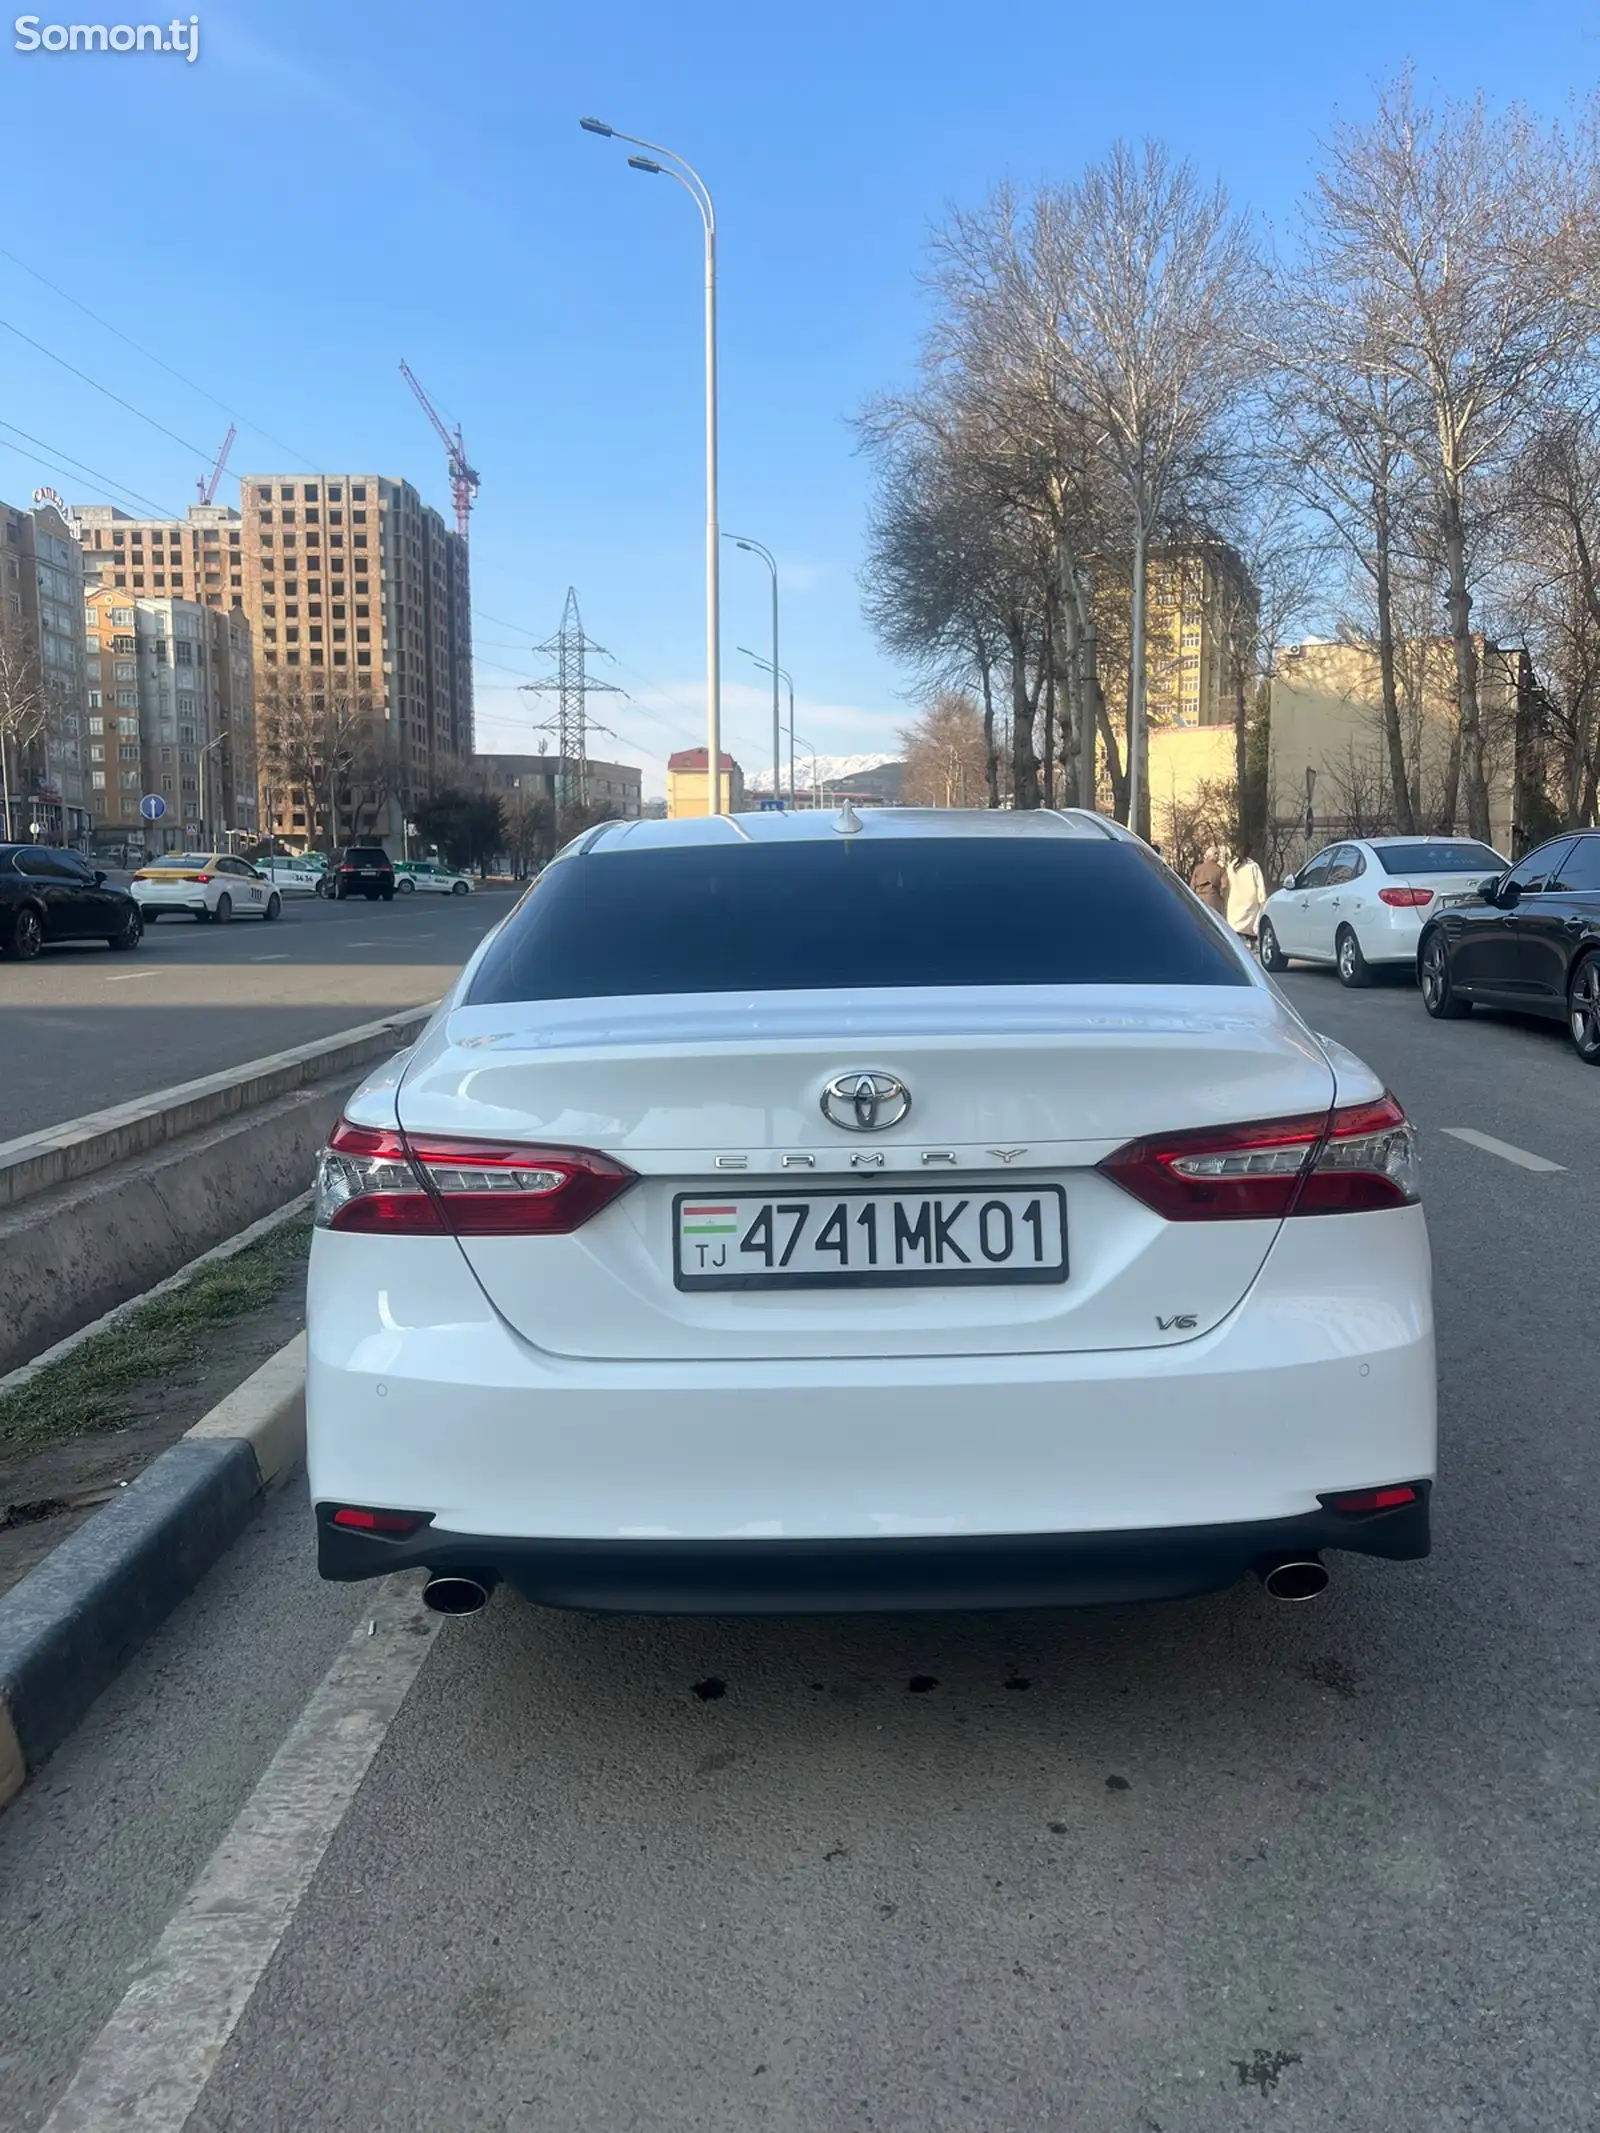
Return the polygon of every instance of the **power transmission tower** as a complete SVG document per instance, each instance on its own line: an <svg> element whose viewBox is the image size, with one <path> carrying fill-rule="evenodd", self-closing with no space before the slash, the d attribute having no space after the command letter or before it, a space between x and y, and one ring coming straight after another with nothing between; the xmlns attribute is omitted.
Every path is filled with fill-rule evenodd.
<svg viewBox="0 0 1600 2133"><path fill-rule="evenodd" d="M555 675L523 687L528 694L557 694L558 709L554 720L535 730L554 731L557 739L557 762L553 785L557 848L563 810L584 812L589 805L587 741L591 723L587 715L587 697L595 693L626 694L618 686L590 678L586 669L588 655L610 656L605 649L584 636L575 589L569 587L560 629L554 637L533 649L555 659Z"/></svg>

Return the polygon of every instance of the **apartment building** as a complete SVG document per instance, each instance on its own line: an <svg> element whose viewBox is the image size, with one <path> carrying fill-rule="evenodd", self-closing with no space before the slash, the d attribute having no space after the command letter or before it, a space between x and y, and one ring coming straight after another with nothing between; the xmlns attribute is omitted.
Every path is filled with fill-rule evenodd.
<svg viewBox="0 0 1600 2133"><path fill-rule="evenodd" d="M0 807L4 837L83 846L93 823L85 743L87 670L83 626L83 566L72 509L51 490L35 490L31 508L0 504L0 629L6 635L6 663L20 690L37 690L42 696L42 724L24 738L0 741Z"/></svg>
<svg viewBox="0 0 1600 2133"><path fill-rule="evenodd" d="M1202 540L1152 549L1147 560L1146 707L1150 728L1185 729L1230 724L1233 718L1230 644L1247 640L1260 599L1237 552L1221 540ZM1100 597L1100 627L1110 670L1107 693L1114 703L1124 700L1129 629L1129 589L1125 580L1109 587ZM1115 672L1121 647L1121 674Z"/></svg>
<svg viewBox="0 0 1600 2133"><path fill-rule="evenodd" d="M140 519L112 506L76 506L86 569L114 590L136 595L181 596L202 605L225 610L242 602L241 523L239 511L225 505L190 505L185 519Z"/></svg>
<svg viewBox="0 0 1600 2133"><path fill-rule="evenodd" d="M225 846L234 834L252 840L257 833L257 769L250 631L241 609L219 610L175 595L139 595L102 583L84 594L85 641L90 670L87 694L86 753L95 809L94 849L119 863L182 846ZM144 820L139 805L148 794L161 797L167 811L157 823Z"/></svg>
<svg viewBox="0 0 1600 2133"><path fill-rule="evenodd" d="M258 695L273 725L291 712L314 741L318 711L340 729L337 820L324 821L306 791L283 774L271 794L272 828L292 841L370 836L400 839L408 810L428 793L461 781L472 753L473 725L469 574L466 546L409 483L374 473L314 475L252 474L241 477L241 598L254 638ZM263 760L284 754L281 743L263 732ZM347 729L360 724L359 746Z"/></svg>

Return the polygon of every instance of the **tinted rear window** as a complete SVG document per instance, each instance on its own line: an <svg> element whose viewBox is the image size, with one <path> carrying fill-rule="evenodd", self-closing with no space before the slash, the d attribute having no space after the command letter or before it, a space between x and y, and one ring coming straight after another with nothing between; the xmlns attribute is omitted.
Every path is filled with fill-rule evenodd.
<svg viewBox="0 0 1600 2133"><path fill-rule="evenodd" d="M1421 841L1399 845L1382 845L1375 848L1381 866L1388 875L1398 875L1464 873L1479 877L1504 871L1507 863L1485 844L1473 843Z"/></svg>
<svg viewBox="0 0 1600 2133"><path fill-rule="evenodd" d="M680 993L1008 985L1247 985L1250 981L1212 918L1184 894L1169 871L1136 848L1096 839L904 838L593 852L552 863L492 944L471 984L469 1003Z"/></svg>
<svg viewBox="0 0 1600 2133"><path fill-rule="evenodd" d="M380 847L352 847L346 848L343 857L348 861L370 864L376 863L389 864L389 855Z"/></svg>

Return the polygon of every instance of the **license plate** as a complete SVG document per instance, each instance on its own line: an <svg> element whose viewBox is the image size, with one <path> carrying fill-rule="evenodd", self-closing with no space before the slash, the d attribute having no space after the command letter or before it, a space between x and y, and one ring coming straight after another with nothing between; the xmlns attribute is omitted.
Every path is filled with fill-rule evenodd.
<svg viewBox="0 0 1600 2133"><path fill-rule="evenodd" d="M927 1192L873 1188L782 1192L678 1194L674 1201L675 1284L681 1290L928 1286L1063 1282L1067 1277L1065 1193L1058 1184L1025 1188Z"/></svg>

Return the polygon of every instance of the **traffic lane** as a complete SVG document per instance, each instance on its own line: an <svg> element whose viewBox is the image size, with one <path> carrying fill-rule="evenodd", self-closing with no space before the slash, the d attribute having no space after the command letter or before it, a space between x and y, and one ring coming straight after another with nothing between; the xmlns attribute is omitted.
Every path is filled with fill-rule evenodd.
<svg viewBox="0 0 1600 2133"><path fill-rule="evenodd" d="M269 1498L260 1518L99 1699L82 1725L0 1818L0 2125L20 2131L41 2121L149 1947L245 1798L361 1610L361 1592L320 1583L306 1540L308 1516L302 1483Z"/></svg>
<svg viewBox="0 0 1600 2133"><path fill-rule="evenodd" d="M346 2133L450 2124L538 2129L872 2127L875 2133L1018 2133L1061 2123L1222 2133L1270 2099L1299 2128L1587 2125L1600 2076L1593 1940L1600 1911L1600 1624L1589 1506L1600 1482L1584 1324L1600 1242L1592 1175L1536 1175L1430 1138L1427 1175L1438 1269L1444 1454L1434 1558L1416 1566L1337 1559L1331 1596L1313 1608L1276 1608L1252 1587L1186 1605L1072 1615L777 1622L629 1622L540 1613L503 1592L479 1622L446 1625L214 2076L193 2123L219 2133L310 2121ZM1423 1018L1366 1049L1391 1081L1422 1080L1438 1034Z"/></svg>
<svg viewBox="0 0 1600 2133"><path fill-rule="evenodd" d="M307 901L288 907L277 924L241 920L222 928L169 919L150 929L133 957L67 946L25 966L0 962L0 1139L10 1138L322 1037L442 995L481 938L512 906L508 892L488 892L463 899L399 898L393 906Z"/></svg>
<svg viewBox="0 0 1600 2133"><path fill-rule="evenodd" d="M1576 1170L1591 1163L1600 1127L1600 1073L1579 1059L1562 1024L1539 1018L1479 1009L1457 1023L1430 1019L1413 982L1401 973L1366 989L1343 988L1332 972L1294 970L1277 981L1298 1012L1316 1029L1349 1046L1381 1072L1409 1114L1431 1137L1448 1126L1475 1129Z"/></svg>

